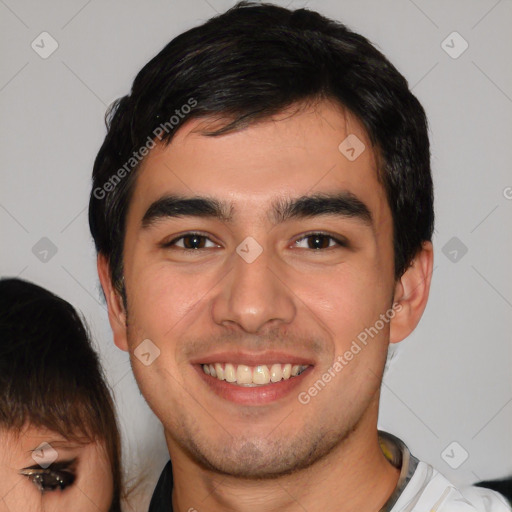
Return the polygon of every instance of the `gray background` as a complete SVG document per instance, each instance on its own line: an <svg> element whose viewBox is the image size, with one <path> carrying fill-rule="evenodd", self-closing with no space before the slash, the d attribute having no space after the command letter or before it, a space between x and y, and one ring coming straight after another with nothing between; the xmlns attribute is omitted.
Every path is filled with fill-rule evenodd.
<svg viewBox="0 0 512 512"><path fill-rule="evenodd" d="M435 265L430 301L419 328L399 348L383 384L380 426L404 439L416 456L434 465L458 485L512 473L512 345L510 338L512 299L510 222L512 209L512 97L511 44L512 4L511 0L453 1L390 0L384 1L285 0L276 3L293 7L307 6L342 21L377 44L405 76L426 109L430 122L436 200ZM2 166L0 196L1 274L33 280L68 299L82 311L90 325L117 400L126 449L126 464L130 471L147 475L145 493L149 492L167 457L161 428L142 399L132 376L127 354L114 347L97 279L94 250L88 229L86 212L93 160L106 132L102 119L108 103L128 92L136 72L175 35L230 7L232 0L114 1L88 0L48 1L0 0L1 67L0 71L1 161ZM44 60L31 46L33 40L39 53L50 50L52 41L41 32L47 31L58 44L57 50ZM453 58L464 46L464 39L470 47L457 58Z"/></svg>

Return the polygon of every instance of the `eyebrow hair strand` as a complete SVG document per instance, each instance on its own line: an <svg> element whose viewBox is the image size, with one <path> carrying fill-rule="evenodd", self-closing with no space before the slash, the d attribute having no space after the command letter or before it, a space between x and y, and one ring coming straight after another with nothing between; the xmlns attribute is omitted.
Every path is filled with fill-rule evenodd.
<svg viewBox="0 0 512 512"><path fill-rule="evenodd" d="M217 218L228 223L231 219L231 208L227 208L226 206L215 199L204 197L183 197L171 195L162 197L151 204L144 215L142 221L142 227L146 229L160 219L187 216L204 217Z"/></svg>
<svg viewBox="0 0 512 512"><path fill-rule="evenodd" d="M273 203L272 220L275 224L281 223L293 218L300 218L313 217L323 215L329 215L340 216L357 219L370 226L372 225L372 215L369 208L356 195L346 191L334 194L320 193L308 196L303 196L293 199L278 199Z"/></svg>
<svg viewBox="0 0 512 512"><path fill-rule="evenodd" d="M275 224L279 224L291 219L296 219L326 215L340 216L359 220L367 225L372 226L372 215L368 207L351 192L345 191L333 194L322 193L294 198L281 198L273 201L269 220ZM142 219L142 227L146 229L161 219L188 216L196 217L215 218L228 223L233 220L234 206L208 197L185 197L173 195L168 195L157 200L149 206Z"/></svg>

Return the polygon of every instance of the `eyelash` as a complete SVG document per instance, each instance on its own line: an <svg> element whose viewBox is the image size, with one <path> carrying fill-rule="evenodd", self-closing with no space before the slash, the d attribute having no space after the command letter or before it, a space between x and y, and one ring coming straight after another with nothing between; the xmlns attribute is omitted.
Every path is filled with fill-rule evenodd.
<svg viewBox="0 0 512 512"><path fill-rule="evenodd" d="M194 237L207 239L211 241L208 236L202 233L198 232L188 232L177 237L168 242L165 242L160 245L164 248L169 248L174 247L177 241L190 237ZM205 248L193 249L187 249L186 247L182 247L181 249L190 251L193 250L200 250ZM216 242L211 242L214 243Z"/></svg>
<svg viewBox="0 0 512 512"><path fill-rule="evenodd" d="M304 235L293 243L296 244L301 241L315 236L325 237L335 242L338 246L343 247L348 247L348 242L333 236L327 233L321 232L311 232ZM179 236L171 240L172 241L162 243L161 246L164 248L170 248L176 245L177 242L183 239L190 237L203 238L209 240L213 243L216 242L211 241L208 236L202 233L198 232L190 232ZM181 249L189 251L197 251L202 249L206 249L205 247L192 249L193 248L189 248L183 247ZM323 249L329 249L333 247L331 246ZM308 249L315 251L320 249Z"/></svg>
<svg viewBox="0 0 512 512"><path fill-rule="evenodd" d="M312 237L325 237L333 241L340 247L348 247L348 243L346 240L338 238L333 236L328 233L322 232L310 232L305 234L294 242L296 244L301 241L305 240ZM333 245L323 249L333 249ZM308 249L312 251L316 251L320 249Z"/></svg>
<svg viewBox="0 0 512 512"><path fill-rule="evenodd" d="M20 473L28 478L42 494L46 492L52 492L60 488L61 491L72 485L75 479L75 475L73 472L61 470L56 470L48 468L44 469L40 468L28 468L21 471Z"/></svg>

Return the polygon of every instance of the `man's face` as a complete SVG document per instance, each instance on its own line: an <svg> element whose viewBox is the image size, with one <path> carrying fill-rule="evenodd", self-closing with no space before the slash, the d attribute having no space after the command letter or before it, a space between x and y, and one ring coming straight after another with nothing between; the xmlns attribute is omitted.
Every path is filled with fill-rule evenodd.
<svg viewBox="0 0 512 512"><path fill-rule="evenodd" d="M391 308L394 287L393 268L392 221L383 186L378 182L375 158L368 137L357 119L326 101L293 114L289 112L233 133L215 137L201 135L205 120L187 122L167 147L155 146L141 167L129 209L124 250L124 272L127 296L127 347L131 353L133 369L141 391L164 426L171 452L185 450L197 461L220 472L247 477L270 477L310 465L342 442L352 430L376 423L379 388L389 340L389 322L379 322L377 332L356 350L352 342ZM198 204L177 204L164 198L179 199L200 198L217 201L223 209L220 218L208 204L198 213ZM367 147L354 161L352 153L337 148L351 133ZM140 361L133 352L147 338L161 353L150 365L155 353L146 348ZM283 208L301 198L320 199L300 202L293 208ZM218 367L216 377L204 368L206 364ZM332 368L338 356L343 357L343 365Z"/></svg>

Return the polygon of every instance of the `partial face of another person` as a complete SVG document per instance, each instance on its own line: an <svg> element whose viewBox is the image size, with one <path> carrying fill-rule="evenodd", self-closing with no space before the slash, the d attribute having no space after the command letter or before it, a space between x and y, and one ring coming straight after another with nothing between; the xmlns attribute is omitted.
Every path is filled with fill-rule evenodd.
<svg viewBox="0 0 512 512"><path fill-rule="evenodd" d="M209 138L199 132L208 125L205 120L191 120L182 127L168 146L155 146L141 166L127 216L124 252L124 274L127 297L127 316L112 294L110 312L116 343L131 352L133 369L142 393L165 427L170 449L185 451L198 462L216 471L242 477L271 477L309 466L337 446L359 425L376 421L380 383L394 322L391 310L395 291L392 218L369 139L359 120L326 100L293 114L289 112L232 133ZM352 341L381 318L378 330L357 350ZM350 135L360 140L354 152L343 152L337 147ZM214 204L174 202L193 198L214 201ZM105 263L100 261L100 274L106 287Z"/></svg>
<svg viewBox="0 0 512 512"><path fill-rule="evenodd" d="M69 440L50 430L30 426L17 433L0 429L0 512L108 512L113 498L113 486L112 471L103 444L99 442L87 442L81 443Z"/></svg>

